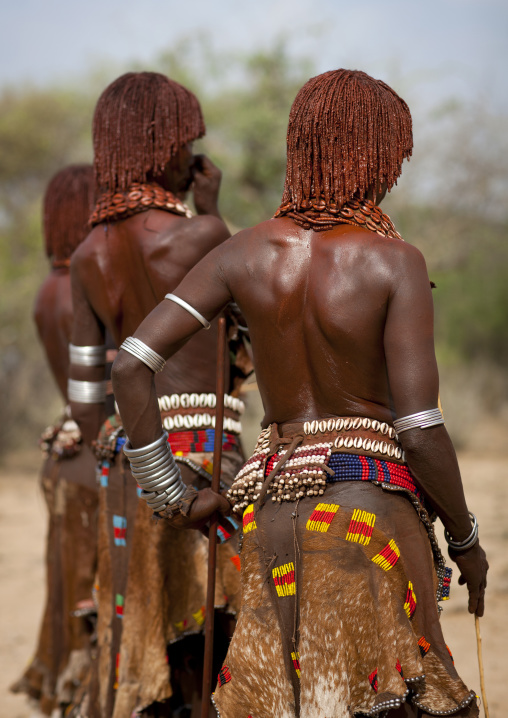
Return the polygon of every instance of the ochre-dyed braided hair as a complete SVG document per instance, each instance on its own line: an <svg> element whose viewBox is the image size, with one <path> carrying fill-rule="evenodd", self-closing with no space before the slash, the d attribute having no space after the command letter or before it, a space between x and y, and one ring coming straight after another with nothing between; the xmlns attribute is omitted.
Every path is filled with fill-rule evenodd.
<svg viewBox="0 0 508 718"><path fill-rule="evenodd" d="M309 80L299 92L291 108L287 134L287 163L285 183L281 206L296 211L310 209L310 203L326 208L340 208L351 198L363 199L367 191L385 182L389 190L400 176L402 161L411 155L413 146L411 114L407 105L386 83L374 79L363 72L340 69L322 74Z"/></svg>
<svg viewBox="0 0 508 718"><path fill-rule="evenodd" d="M133 182L145 183L150 175L160 174L167 163L180 147L205 135L205 127L199 103L194 94L181 85L158 73L141 72L124 74L108 86L99 98L95 111L93 122L94 163L97 193L121 191L126 191Z"/></svg>
<svg viewBox="0 0 508 718"><path fill-rule="evenodd" d="M92 165L85 164L67 166L52 177L47 186L43 203L43 225L46 254L55 262L63 262L69 259L76 248L85 238L89 231L88 220L94 205L94 174Z"/></svg>

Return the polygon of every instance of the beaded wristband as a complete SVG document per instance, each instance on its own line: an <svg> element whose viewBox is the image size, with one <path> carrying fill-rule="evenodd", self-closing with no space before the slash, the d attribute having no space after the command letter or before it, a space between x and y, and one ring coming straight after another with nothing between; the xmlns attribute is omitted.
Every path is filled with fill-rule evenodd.
<svg viewBox="0 0 508 718"><path fill-rule="evenodd" d="M446 542L448 543L449 547L458 552L465 551L474 545L478 540L478 522L476 516L471 512L469 512L469 516L474 525L469 536L463 542L454 541L446 528L444 533Z"/></svg>

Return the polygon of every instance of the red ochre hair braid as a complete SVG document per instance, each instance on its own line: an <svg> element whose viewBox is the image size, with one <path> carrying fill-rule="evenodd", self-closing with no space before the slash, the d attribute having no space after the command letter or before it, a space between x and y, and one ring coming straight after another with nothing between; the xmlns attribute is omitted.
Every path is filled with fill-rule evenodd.
<svg viewBox="0 0 508 718"><path fill-rule="evenodd" d="M390 190L400 176L403 159L410 157L413 145L411 116L407 104L384 82L372 78L364 72L339 69L312 78L300 90L291 108L287 134L287 163L285 183L281 206L277 215L314 208L339 210L350 199L363 199L370 188L376 189L384 182Z"/></svg>
<svg viewBox="0 0 508 718"><path fill-rule="evenodd" d="M126 191L133 182L145 183L151 174L160 174L167 163L180 147L205 135L205 126L199 103L194 94L178 83L159 73L141 72L124 74L108 86L101 95L96 106L93 123L94 165L98 193Z"/></svg>
<svg viewBox="0 0 508 718"><path fill-rule="evenodd" d="M85 164L67 166L52 177L47 186L43 203L43 226L46 254L55 262L64 262L69 259L76 248L86 237L89 231L88 220L94 205L94 174L92 165Z"/></svg>

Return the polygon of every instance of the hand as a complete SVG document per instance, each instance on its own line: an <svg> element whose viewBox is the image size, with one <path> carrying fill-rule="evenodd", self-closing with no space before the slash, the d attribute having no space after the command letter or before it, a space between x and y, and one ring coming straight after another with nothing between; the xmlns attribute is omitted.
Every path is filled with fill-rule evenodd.
<svg viewBox="0 0 508 718"><path fill-rule="evenodd" d="M191 506L187 516L180 514L169 520L172 526L176 528L185 529L191 528L196 529L202 529L209 521L213 513L217 511L221 514L226 514L230 512L231 507L227 499L220 494L215 493L211 488L206 488L199 491ZM225 529L231 530L225 523Z"/></svg>
<svg viewBox="0 0 508 718"><path fill-rule="evenodd" d="M220 217L218 209L218 196L222 176L222 172L204 155L195 155L194 159L193 174L193 186L194 204L199 215L208 214Z"/></svg>
<svg viewBox="0 0 508 718"><path fill-rule="evenodd" d="M469 594L469 598L468 609L470 613L474 613L479 617L483 616L484 610L484 597L487 584L487 573L489 566L485 554L478 541L474 546L467 550L462 552L457 552L450 548L449 551L450 558L456 563L460 571L459 584L463 585L466 584Z"/></svg>

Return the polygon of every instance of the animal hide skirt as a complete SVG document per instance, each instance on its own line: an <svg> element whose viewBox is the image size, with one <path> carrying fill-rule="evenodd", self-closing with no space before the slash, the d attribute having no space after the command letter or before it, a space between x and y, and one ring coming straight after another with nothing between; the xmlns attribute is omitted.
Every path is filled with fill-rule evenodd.
<svg viewBox="0 0 508 718"><path fill-rule="evenodd" d="M81 602L91 603L97 562L97 513L98 497L93 454L84 446L79 452L70 454L52 452L42 466L41 483L48 510L48 527L46 543L46 605L43 613L38 642L34 658L20 680L10 688L15 692L24 692L37 700L40 712L49 715L53 710L69 705L86 677L90 663L90 646L92 627L79 610Z"/></svg>
<svg viewBox="0 0 508 718"><path fill-rule="evenodd" d="M152 512L142 500L122 451L125 437L118 417L111 417L106 423L98 453L101 458L99 529L98 610L98 655L87 701L80 713L91 718L123 718L142 711L155 703L164 703L173 696L175 672L168 646L195 634L201 634L204 630L208 552L208 539L199 532L177 530L164 520L154 520ZM215 607L234 615L239 607L240 579L237 541L231 540L219 546ZM210 483L210 475L202 467L210 469L213 454L194 440L183 452L185 432L173 432L169 440L180 465L184 482L200 487ZM239 442L225 436L221 478L227 488L243 462Z"/></svg>
<svg viewBox="0 0 508 718"><path fill-rule="evenodd" d="M447 597L450 572L440 568L442 560L427 512L416 496L405 489L364 480L347 480L347 472L326 470L326 488L292 501L278 501L273 489L271 500L249 503L243 514L243 541L241 551L242 600L238 622L212 698L220 718L340 718L389 716L404 703L408 715L443 715L478 716L474 691L469 691L458 675L440 627L437 598ZM351 459L335 452L327 466L356 461L366 471L374 459L359 455ZM271 451L267 451L265 473L269 473Z"/></svg>

